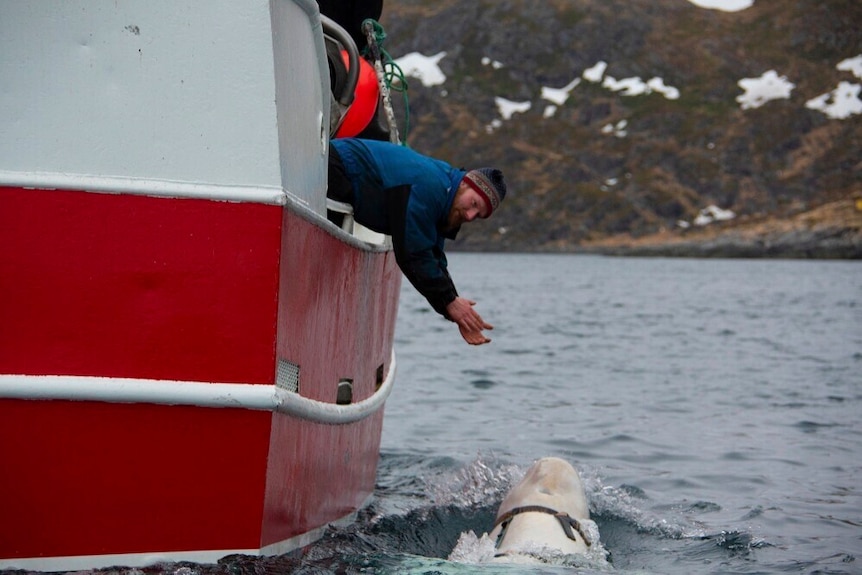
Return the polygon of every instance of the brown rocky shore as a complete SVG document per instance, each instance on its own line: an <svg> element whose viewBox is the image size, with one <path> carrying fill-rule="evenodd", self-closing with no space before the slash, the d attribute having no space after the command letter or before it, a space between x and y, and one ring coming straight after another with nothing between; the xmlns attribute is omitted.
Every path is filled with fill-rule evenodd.
<svg viewBox="0 0 862 575"><path fill-rule="evenodd" d="M780 219L770 218L742 218L684 230L665 231L637 238L619 235L583 243L574 251L610 255L677 257L766 258L862 259L862 199L846 199L833 202Z"/></svg>

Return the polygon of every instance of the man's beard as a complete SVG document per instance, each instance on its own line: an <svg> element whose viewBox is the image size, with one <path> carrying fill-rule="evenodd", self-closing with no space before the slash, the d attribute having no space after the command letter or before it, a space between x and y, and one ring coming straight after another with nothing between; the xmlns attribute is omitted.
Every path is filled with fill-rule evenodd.
<svg viewBox="0 0 862 575"><path fill-rule="evenodd" d="M461 216L460 212L455 208L453 207L450 211L447 218L446 227L446 231L452 232L458 230L464 222L464 220Z"/></svg>
<svg viewBox="0 0 862 575"><path fill-rule="evenodd" d="M450 210L445 221L440 223L438 228L444 235L446 237L450 239L454 239L464 221L459 216L458 212L454 208Z"/></svg>

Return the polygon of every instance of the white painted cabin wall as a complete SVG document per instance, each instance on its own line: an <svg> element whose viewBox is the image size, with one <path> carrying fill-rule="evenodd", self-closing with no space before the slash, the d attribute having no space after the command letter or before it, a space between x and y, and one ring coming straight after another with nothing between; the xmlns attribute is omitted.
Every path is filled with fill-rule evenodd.
<svg viewBox="0 0 862 575"><path fill-rule="evenodd" d="M326 138L321 138L322 126L328 125L328 79L316 3L311 0L121 0L63 0L31 2L0 0L0 175L14 173L59 174L98 178L110 177L227 186L282 188L322 215L324 208Z"/></svg>

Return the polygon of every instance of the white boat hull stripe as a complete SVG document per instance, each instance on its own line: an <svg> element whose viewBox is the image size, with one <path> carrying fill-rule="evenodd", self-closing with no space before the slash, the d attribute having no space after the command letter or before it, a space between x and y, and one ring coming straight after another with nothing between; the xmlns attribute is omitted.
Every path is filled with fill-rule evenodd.
<svg viewBox="0 0 862 575"><path fill-rule="evenodd" d="M91 401L114 403L143 403L165 405L182 405L215 408L231 408L272 411L321 423L337 425L352 423L370 416L382 407L392 390L396 368L394 350L391 357L389 373L375 394L365 400L347 405L341 405L313 400L268 384L239 384L81 376L68 376L0 375L0 399Z"/></svg>
<svg viewBox="0 0 862 575"><path fill-rule="evenodd" d="M71 190L120 194L143 195L155 197L198 199L278 205L288 204L288 193L280 187L231 185L210 183L183 182L140 178L55 173L23 172L13 172L0 170L0 185L35 190ZM299 198L291 197L296 202L304 204Z"/></svg>

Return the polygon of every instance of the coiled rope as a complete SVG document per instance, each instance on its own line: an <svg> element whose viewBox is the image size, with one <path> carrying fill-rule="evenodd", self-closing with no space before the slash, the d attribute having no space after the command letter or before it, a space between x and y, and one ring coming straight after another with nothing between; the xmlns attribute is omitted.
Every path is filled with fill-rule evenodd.
<svg viewBox="0 0 862 575"><path fill-rule="evenodd" d="M402 70L383 46L387 35L382 25L375 20L370 18L363 21L361 29L365 32L369 44L362 50L363 55L371 57L374 63L380 85L384 106L389 124L393 142L405 144L410 126L408 88L408 83ZM403 141L399 136L390 96L390 92L401 92L403 101L405 126Z"/></svg>

